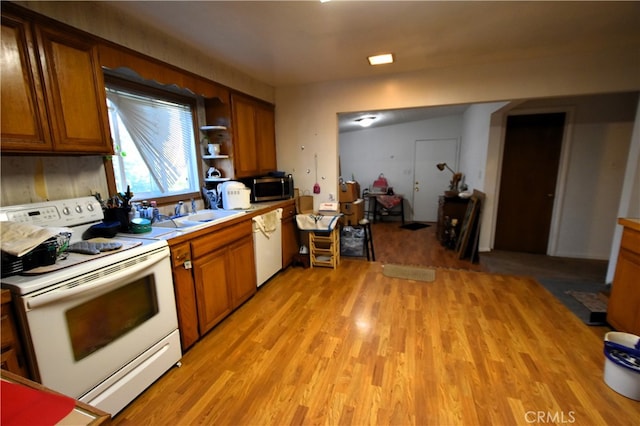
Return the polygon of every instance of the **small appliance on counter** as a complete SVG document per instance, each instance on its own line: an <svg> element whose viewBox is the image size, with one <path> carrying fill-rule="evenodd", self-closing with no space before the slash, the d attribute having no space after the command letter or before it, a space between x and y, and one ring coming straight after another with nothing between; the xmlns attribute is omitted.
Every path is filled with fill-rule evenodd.
<svg viewBox="0 0 640 426"><path fill-rule="evenodd" d="M285 175L284 172L272 172L271 176L261 176L241 179L250 188L251 196L250 202L256 202L282 200L293 198L294 194L294 186L292 174Z"/></svg>
<svg viewBox="0 0 640 426"><path fill-rule="evenodd" d="M218 185L218 193L222 199L222 208L226 210L232 210L236 209L245 210L251 208L250 194L251 192L250 188L246 187L242 182L234 181L227 181Z"/></svg>

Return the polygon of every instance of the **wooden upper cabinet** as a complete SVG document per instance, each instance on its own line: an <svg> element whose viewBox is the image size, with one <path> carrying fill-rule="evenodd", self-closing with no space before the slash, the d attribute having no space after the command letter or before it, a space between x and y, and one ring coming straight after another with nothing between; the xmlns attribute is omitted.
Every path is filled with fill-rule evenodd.
<svg viewBox="0 0 640 426"><path fill-rule="evenodd" d="M20 18L12 16L6 16L3 12L1 30L1 54L2 59L0 63L1 81L1 144L2 150L21 150L48 151L52 149L52 143L44 100L42 96L41 79L37 61L33 47L33 41L30 23Z"/></svg>
<svg viewBox="0 0 640 426"><path fill-rule="evenodd" d="M73 34L52 29L36 27L37 38L44 79L45 94L50 111L54 150L58 152L93 153L112 153L110 137L104 80L98 57L97 44Z"/></svg>
<svg viewBox="0 0 640 426"><path fill-rule="evenodd" d="M275 115L273 105L262 102L240 94L234 93L231 97L235 178L244 177L264 174L277 169L275 141Z"/></svg>
<svg viewBox="0 0 640 426"><path fill-rule="evenodd" d="M7 152L52 152L82 154L112 154L103 74L98 59L97 43L84 34L65 27L43 25L3 10L2 17L2 151Z"/></svg>
<svg viewBox="0 0 640 426"><path fill-rule="evenodd" d="M263 173L277 170L277 165L275 139L275 115L273 106L266 104L257 104L256 109L256 119L257 147L260 172Z"/></svg>

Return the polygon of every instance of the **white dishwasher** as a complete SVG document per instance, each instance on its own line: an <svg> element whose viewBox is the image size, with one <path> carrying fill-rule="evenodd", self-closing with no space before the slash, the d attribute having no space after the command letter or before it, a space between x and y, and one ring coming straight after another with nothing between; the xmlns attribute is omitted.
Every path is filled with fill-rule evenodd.
<svg viewBox="0 0 640 426"><path fill-rule="evenodd" d="M262 215L256 216L252 219L253 226L254 252L256 267L257 286L259 287L263 284L270 278L282 269L282 234L281 227L282 209L279 208Z"/></svg>

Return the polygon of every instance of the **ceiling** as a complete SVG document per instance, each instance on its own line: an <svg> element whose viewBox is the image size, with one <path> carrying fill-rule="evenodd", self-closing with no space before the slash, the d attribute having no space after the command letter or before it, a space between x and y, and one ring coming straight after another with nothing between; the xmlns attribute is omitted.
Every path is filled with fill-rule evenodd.
<svg viewBox="0 0 640 426"><path fill-rule="evenodd" d="M233 67L258 80L275 87L378 76L414 71L552 56L612 48L630 48L638 51L640 44L640 2L560 2L534 1L489 2L479 1L332 1L324 3L316 1L110 1L109 5L131 15L216 59ZM367 56L387 52L394 53L396 63L374 67L368 65ZM397 112L398 119L413 121L421 109Z"/></svg>
<svg viewBox="0 0 640 426"><path fill-rule="evenodd" d="M373 128L424 120L453 115L463 114L469 105L454 105L450 106L400 109L376 111L374 110L349 113L342 113L338 114L338 125L340 133L362 130L363 128L356 120L362 117L369 116L376 116L375 121L367 128Z"/></svg>

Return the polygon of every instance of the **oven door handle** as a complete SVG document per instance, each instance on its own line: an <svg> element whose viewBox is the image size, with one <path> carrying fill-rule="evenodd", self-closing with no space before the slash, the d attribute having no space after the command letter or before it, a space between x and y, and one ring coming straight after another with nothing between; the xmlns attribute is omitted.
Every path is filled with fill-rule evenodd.
<svg viewBox="0 0 640 426"><path fill-rule="evenodd" d="M107 289L111 287L116 288L122 286L123 279L136 274L152 266L169 257L168 250L148 255L146 259L138 263L131 266L127 266L117 271L98 278L88 283L76 284L72 281L50 291L31 297L26 302L27 309L33 309L65 299L70 299L76 296L80 295L84 296L95 292L101 290ZM82 281L81 277L78 281Z"/></svg>

